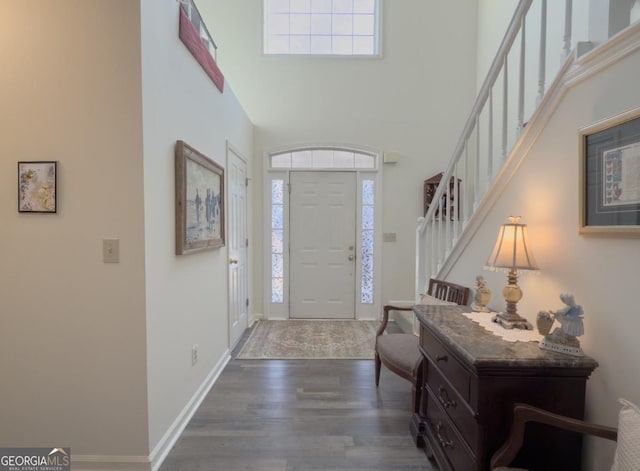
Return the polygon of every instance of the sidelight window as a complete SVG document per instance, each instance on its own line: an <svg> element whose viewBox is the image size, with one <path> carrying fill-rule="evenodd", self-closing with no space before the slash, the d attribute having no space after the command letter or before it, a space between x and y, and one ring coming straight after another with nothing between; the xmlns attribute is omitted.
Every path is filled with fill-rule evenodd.
<svg viewBox="0 0 640 471"><path fill-rule="evenodd" d="M374 180L363 180L362 185L362 213L361 236L362 257L361 270L361 302L364 304L372 304L374 299L373 292L374 262L374 195Z"/></svg>
<svg viewBox="0 0 640 471"><path fill-rule="evenodd" d="M271 297L271 302L280 304L284 302L284 181L280 179L271 180L271 278L272 282Z"/></svg>

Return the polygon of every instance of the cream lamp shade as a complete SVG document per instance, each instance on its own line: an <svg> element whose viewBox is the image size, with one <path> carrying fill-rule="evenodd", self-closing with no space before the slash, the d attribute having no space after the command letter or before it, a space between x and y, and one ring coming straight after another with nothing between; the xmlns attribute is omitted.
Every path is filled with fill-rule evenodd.
<svg viewBox="0 0 640 471"><path fill-rule="evenodd" d="M490 268L516 269L537 270L538 267L531 252L528 237L527 225L519 223L520 217L509 217L509 223L502 225L500 229L494 249L486 264Z"/></svg>

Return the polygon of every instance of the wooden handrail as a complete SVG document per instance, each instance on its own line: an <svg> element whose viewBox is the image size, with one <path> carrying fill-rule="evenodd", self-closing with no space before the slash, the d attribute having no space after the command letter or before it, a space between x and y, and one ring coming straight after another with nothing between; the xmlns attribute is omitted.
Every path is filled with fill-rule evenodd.
<svg viewBox="0 0 640 471"><path fill-rule="evenodd" d="M509 145L508 104L513 103L513 112L517 119L515 136L517 140L526 125L524 105L525 88L525 25L534 0L520 0L516 8L462 130L449 162L431 199L432 203L423 217L418 218L416 232L416 294L425 290L425 285L430 277L439 277L441 268L468 225L474 212L486 195L505 162L510 151ZM538 57L538 71L528 73L536 78L537 97L534 111L545 95L547 44L547 0L540 0L540 39ZM509 100L508 62L515 43L519 36L520 49L515 74L518 81L516 95ZM562 48L567 49L571 36L571 0L565 0L565 27ZM502 101L502 106L497 108L494 119L494 90L501 75L503 91L497 95ZM494 162L494 149L499 146L501 159ZM494 132L502 134L501 138L494 146ZM447 205L447 221L444 217L443 200ZM474 152L475 144L475 159L469 159L470 152ZM454 179L454 189L448 183ZM494 121L498 126L494 131ZM456 199L457 204L449 204ZM425 247L428 239L430 247Z"/></svg>
<svg viewBox="0 0 640 471"><path fill-rule="evenodd" d="M491 89L496 82L499 76L508 54L520 30L521 25L531 5L533 0L521 0L516 9L487 75L477 96L471 111L453 153L452 158L449 163L437 188L432 201L438 201L442 198L445 188L449 187L445 183L449 181L453 174L454 169L463 152L465 145L475 126L477 118L487 101ZM428 221L433 218L435 210L437 212L437 205L431 205L424 217L423 221ZM417 228L421 234L426 227L426 222Z"/></svg>

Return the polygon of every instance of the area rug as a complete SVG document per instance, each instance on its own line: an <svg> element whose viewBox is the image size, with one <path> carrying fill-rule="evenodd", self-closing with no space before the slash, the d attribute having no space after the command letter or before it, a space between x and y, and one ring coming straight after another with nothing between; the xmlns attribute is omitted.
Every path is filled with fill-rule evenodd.
<svg viewBox="0 0 640 471"><path fill-rule="evenodd" d="M264 320L259 322L254 327L249 337L237 355L236 359L374 359L375 333L379 324L375 321L333 320L284 320L276 321Z"/></svg>

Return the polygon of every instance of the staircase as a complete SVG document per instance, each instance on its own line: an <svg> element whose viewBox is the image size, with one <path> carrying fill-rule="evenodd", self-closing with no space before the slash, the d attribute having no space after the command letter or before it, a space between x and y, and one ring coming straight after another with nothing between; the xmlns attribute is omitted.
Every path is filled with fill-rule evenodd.
<svg viewBox="0 0 640 471"><path fill-rule="evenodd" d="M520 0L467 120L447 168L442 177L425 216L418 219L416 234L416 299L425 292L429 278L445 279L450 270L506 183L514 173L526 150L526 144L545 122L545 110L559 93L558 88L559 78L566 74L575 60L575 53L571 52L573 9L572 1L552 2L553 8L562 8L562 12L554 11L553 19L562 21L562 37L548 48L547 41L549 20L547 0ZM547 88L547 68L559 59L555 68L551 85Z"/></svg>

